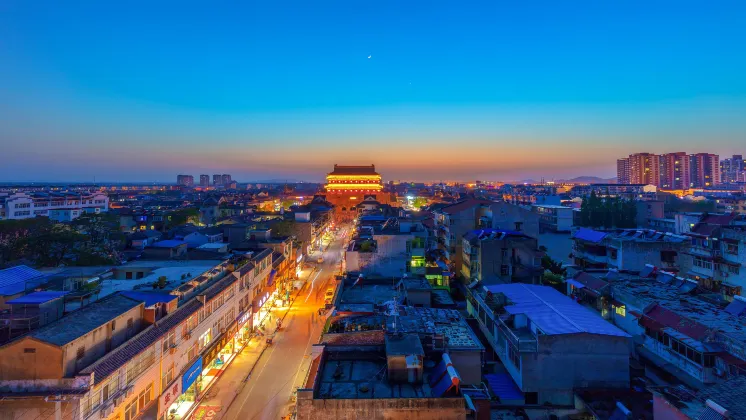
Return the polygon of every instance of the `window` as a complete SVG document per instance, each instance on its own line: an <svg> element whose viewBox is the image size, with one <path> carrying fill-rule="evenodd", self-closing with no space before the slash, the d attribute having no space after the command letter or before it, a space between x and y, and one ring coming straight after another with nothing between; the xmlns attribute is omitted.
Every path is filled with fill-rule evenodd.
<svg viewBox="0 0 746 420"><path fill-rule="evenodd" d="M134 420L136 417L138 413L137 406L137 399L136 399L131 402L125 406L125 417L124 415L125 420Z"/></svg>
<svg viewBox="0 0 746 420"><path fill-rule="evenodd" d="M113 332L116 328L116 320L112 320L114 321L111 321L111 329Z"/></svg>
<svg viewBox="0 0 746 420"><path fill-rule="evenodd" d="M128 330L132 330L134 326L134 322L133 318L129 318L127 322L127 328Z"/></svg>
<svg viewBox="0 0 746 420"><path fill-rule="evenodd" d="M195 341L189 349L188 352L188 360L190 361L194 360L197 356L199 352L198 341Z"/></svg>
<svg viewBox="0 0 746 420"><path fill-rule="evenodd" d="M24 348L24 353L27 354L32 354L36 353L36 349L34 348Z"/></svg>
<svg viewBox="0 0 746 420"><path fill-rule="evenodd" d="M161 390L165 390L172 381L173 381L174 377L174 365L172 364L163 374L161 380Z"/></svg>
<svg viewBox="0 0 746 420"><path fill-rule="evenodd" d="M713 267L712 262L708 260L704 259L700 257L694 257L693 260L693 265L697 267L703 268L711 270Z"/></svg>
<svg viewBox="0 0 746 420"><path fill-rule="evenodd" d="M709 368L714 367L715 365L715 356L710 354L705 354L703 360L704 358L704 367Z"/></svg>
<svg viewBox="0 0 746 420"><path fill-rule="evenodd" d="M508 355L511 362L520 372L521 367L520 362L520 354L515 347L511 344L509 344L508 347Z"/></svg>
<svg viewBox="0 0 746 420"><path fill-rule="evenodd" d="M739 274L740 270L740 268L739 266L735 266L729 265L728 268L728 272L734 274Z"/></svg>
<svg viewBox="0 0 746 420"><path fill-rule="evenodd" d="M108 382L103 386L102 391L102 401L106 401L110 398L116 394L119 389L119 380L118 375L115 374L114 377L110 378Z"/></svg>
<svg viewBox="0 0 746 420"><path fill-rule="evenodd" d="M76 359L79 360L83 359L85 356L85 347L83 346L77 349Z"/></svg>
<svg viewBox="0 0 746 420"><path fill-rule="evenodd" d="M170 348L175 346L175 330L171 330L164 339L163 344L162 350L164 354L169 351Z"/></svg>
<svg viewBox="0 0 746 420"><path fill-rule="evenodd" d="M500 274L502 276L508 276L509 274L509 269L508 265L501 265Z"/></svg>
<svg viewBox="0 0 746 420"><path fill-rule="evenodd" d="M725 252L729 254L736 255L738 255L738 244L736 243L726 243L726 248Z"/></svg>
<svg viewBox="0 0 746 420"><path fill-rule="evenodd" d="M530 405L534 405L538 404L538 393L536 392L527 392L525 393L524 394L524 398L525 404Z"/></svg>
<svg viewBox="0 0 746 420"><path fill-rule="evenodd" d="M199 338L199 342L203 348L207 346L211 340L211 328L208 328L207 331L202 334Z"/></svg>
<svg viewBox="0 0 746 420"><path fill-rule="evenodd" d="M623 306L616 306L615 309L615 313L620 316L622 317L626 317L626 308L623 304Z"/></svg>

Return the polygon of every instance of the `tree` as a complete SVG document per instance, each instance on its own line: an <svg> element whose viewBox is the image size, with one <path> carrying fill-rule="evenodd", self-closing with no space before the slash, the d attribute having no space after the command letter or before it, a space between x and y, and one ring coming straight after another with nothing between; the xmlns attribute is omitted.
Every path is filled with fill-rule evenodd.
<svg viewBox="0 0 746 420"><path fill-rule="evenodd" d="M272 236L277 237L296 236L296 222L290 219L286 219L277 222L271 225L271 230Z"/></svg>
<svg viewBox="0 0 746 420"><path fill-rule="evenodd" d="M428 204L428 200L424 197L422 197L418 196L413 199L412 203L412 207L419 209L427 205Z"/></svg>
<svg viewBox="0 0 746 420"><path fill-rule="evenodd" d="M173 211L169 216L170 224L172 226L181 226L187 224L195 224L199 223L199 210L195 208L189 208L181 209Z"/></svg>
<svg viewBox="0 0 746 420"><path fill-rule="evenodd" d="M563 276L566 274L567 268L564 268L562 263L554 260L548 255L544 255L541 260L541 264L544 269L549 272L556 275Z"/></svg>

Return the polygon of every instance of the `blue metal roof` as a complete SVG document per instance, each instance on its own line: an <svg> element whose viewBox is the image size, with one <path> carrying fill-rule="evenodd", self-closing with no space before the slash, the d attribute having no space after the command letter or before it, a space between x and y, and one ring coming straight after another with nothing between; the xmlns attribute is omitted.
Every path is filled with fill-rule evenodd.
<svg viewBox="0 0 746 420"><path fill-rule="evenodd" d="M592 242L597 243L607 236L607 233L603 232L596 231L592 229L584 228L580 228L573 234L573 238L575 238Z"/></svg>
<svg viewBox="0 0 746 420"><path fill-rule="evenodd" d="M8 296L17 294L25 291L27 283L32 287L40 284L44 278L44 274L34 269L24 265L20 265L3 270L0 270L0 295Z"/></svg>
<svg viewBox="0 0 746 420"><path fill-rule="evenodd" d="M8 304L42 304L61 297L69 293L68 291L40 291L38 292L34 292L26 295L6 302Z"/></svg>
<svg viewBox="0 0 746 420"><path fill-rule="evenodd" d="M167 303L173 301L179 297L166 293L150 292L122 291L121 294L131 299L144 302L146 307L154 305L157 303Z"/></svg>
<svg viewBox="0 0 746 420"><path fill-rule="evenodd" d="M179 240L162 240L164 241L160 241L153 244L154 247L171 248L186 244L186 242Z"/></svg>
<svg viewBox="0 0 746 420"><path fill-rule="evenodd" d="M515 283L485 286L485 289L493 293L502 293L511 301L505 308L510 314L523 314L546 335L575 334L582 333L626 337L631 337L620 329L551 287L525 284Z"/></svg>

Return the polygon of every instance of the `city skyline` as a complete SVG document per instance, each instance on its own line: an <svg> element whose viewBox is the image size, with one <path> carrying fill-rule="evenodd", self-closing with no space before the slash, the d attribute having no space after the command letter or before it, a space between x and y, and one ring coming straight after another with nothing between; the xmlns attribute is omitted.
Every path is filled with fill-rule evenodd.
<svg viewBox="0 0 746 420"><path fill-rule="evenodd" d="M100 4L53 6L38 10L23 2L10 2L0 16L0 62L0 140L6 160L0 169L1 181L172 181L177 173L230 173L238 180L284 179L320 181L333 163L376 164L388 178L422 181L488 179L496 180L553 179L592 176L614 178L616 158L639 152L662 153L681 150L718 154L722 157L743 153L746 124L740 117L746 110L746 57L737 53L746 38L746 29L740 23L746 11L742 4L708 6L692 3L602 5L587 1L572 9L549 1L532 6L474 3L474 7L452 8L445 3L307 4L266 4L199 10L184 6L175 17L171 6L153 6L147 14Z"/></svg>

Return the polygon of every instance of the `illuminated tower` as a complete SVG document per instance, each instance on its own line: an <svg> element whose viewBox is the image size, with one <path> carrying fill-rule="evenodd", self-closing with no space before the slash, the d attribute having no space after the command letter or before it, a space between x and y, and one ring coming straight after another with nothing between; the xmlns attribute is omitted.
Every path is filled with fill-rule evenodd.
<svg viewBox="0 0 746 420"><path fill-rule="evenodd" d="M326 200L335 205L335 215L338 221L348 221L354 219L357 213L356 206L367 198L386 204L387 201L382 193L383 187L380 174L375 171L375 166L344 166L335 164L332 172L328 173L326 179L327 183L324 187L326 194Z"/></svg>

